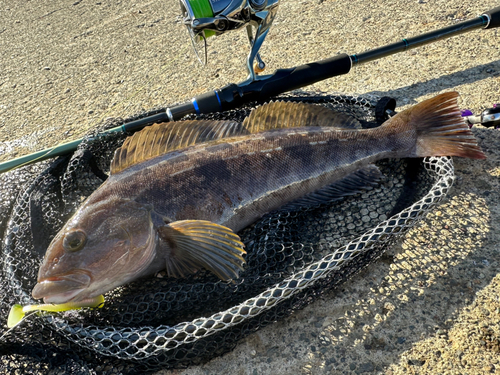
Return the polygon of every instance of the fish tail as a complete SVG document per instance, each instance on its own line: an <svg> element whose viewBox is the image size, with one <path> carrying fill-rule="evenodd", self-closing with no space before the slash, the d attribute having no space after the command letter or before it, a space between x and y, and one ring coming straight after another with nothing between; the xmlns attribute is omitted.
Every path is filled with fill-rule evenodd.
<svg viewBox="0 0 500 375"><path fill-rule="evenodd" d="M395 121L393 125L400 126L402 120L406 125L408 130L416 136L416 143L413 156L417 157L438 156L455 156L476 159L485 159L486 157L478 145L476 140L461 114L457 100L458 96L458 92L449 92L438 95L433 98L424 101L406 110L399 113L390 120L396 120L399 116L399 121Z"/></svg>

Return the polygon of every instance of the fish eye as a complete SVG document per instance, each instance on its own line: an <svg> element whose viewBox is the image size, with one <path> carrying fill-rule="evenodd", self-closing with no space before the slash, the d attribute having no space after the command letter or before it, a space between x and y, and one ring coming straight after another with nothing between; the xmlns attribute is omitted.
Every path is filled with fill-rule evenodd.
<svg viewBox="0 0 500 375"><path fill-rule="evenodd" d="M66 234L63 241L63 249L69 252L75 252L81 250L85 244L87 238L84 232L80 230L76 230L71 232L66 233Z"/></svg>

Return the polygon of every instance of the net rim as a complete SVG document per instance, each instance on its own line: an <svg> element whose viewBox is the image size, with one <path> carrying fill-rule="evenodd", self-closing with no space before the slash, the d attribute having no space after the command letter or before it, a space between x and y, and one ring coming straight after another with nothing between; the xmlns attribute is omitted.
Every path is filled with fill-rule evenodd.
<svg viewBox="0 0 500 375"><path fill-rule="evenodd" d="M191 343L199 338L203 338L242 323L246 320L256 316L312 286L318 281L340 268L363 252L370 251L383 234L389 237L398 237L404 229L412 227L437 204L446 196L455 179L453 161L451 157L430 157L423 160L425 168L435 175L436 180L425 196L405 209L387 219L342 247L335 249L334 252L309 265L259 294L235 306L207 317L201 317L189 322L182 322L172 326L146 326L121 328L89 326L82 325L73 327L57 316L45 315L41 318L58 332L80 346L110 356L123 359L134 359L138 354L130 354L125 350L119 350L117 354L112 347L125 341L137 343L143 341L148 342L143 349L139 349L142 358L152 357L175 349L182 345ZM102 338L101 342L109 339L113 344L107 348L95 343L87 344L87 339L92 336L94 331L100 331ZM151 330L166 336L164 344L153 350L147 349L157 338L151 340L150 335ZM404 222L394 226L390 232L385 231L391 222ZM373 245L360 247L360 239L366 239L365 241ZM244 319L234 318L238 315L246 315L239 312L249 311ZM387 246L391 244L391 239L387 239L382 245ZM291 290L289 293L277 292L281 290ZM419 207L417 214L413 214L415 207ZM436 191L440 191L438 198L434 195ZM199 335L200 330L206 331L203 335ZM112 338L120 336L119 340Z"/></svg>

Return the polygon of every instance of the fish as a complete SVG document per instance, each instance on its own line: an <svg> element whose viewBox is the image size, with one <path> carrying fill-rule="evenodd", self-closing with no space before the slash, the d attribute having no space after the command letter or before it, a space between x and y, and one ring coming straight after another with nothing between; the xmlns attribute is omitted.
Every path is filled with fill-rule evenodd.
<svg viewBox="0 0 500 375"><path fill-rule="evenodd" d="M237 233L269 212L285 208L327 203L355 194L379 183L383 176L373 162L388 158L418 158L430 156L455 156L483 160L485 156L462 117L457 103L458 93L449 92L421 102L395 115L378 127L369 129L359 129L359 123L350 117L313 104L286 102L272 102L256 108L243 122L195 120L154 125L132 135L115 152L108 179L85 200L50 243L39 269L37 282L32 291L33 298L56 304L86 302L124 284L165 270L169 277L181 278L205 268L224 281L236 280L245 265L245 248Z"/></svg>

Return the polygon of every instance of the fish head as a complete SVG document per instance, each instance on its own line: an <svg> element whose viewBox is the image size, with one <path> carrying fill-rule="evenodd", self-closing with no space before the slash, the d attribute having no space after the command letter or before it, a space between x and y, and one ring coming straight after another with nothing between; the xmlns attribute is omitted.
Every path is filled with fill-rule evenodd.
<svg viewBox="0 0 500 375"><path fill-rule="evenodd" d="M31 294L36 299L43 299L45 303L56 303L76 302L97 296L135 279L145 270L155 257L156 236L149 208L134 201L117 198L92 204L87 201L66 224L49 245L38 273L38 281Z"/></svg>

